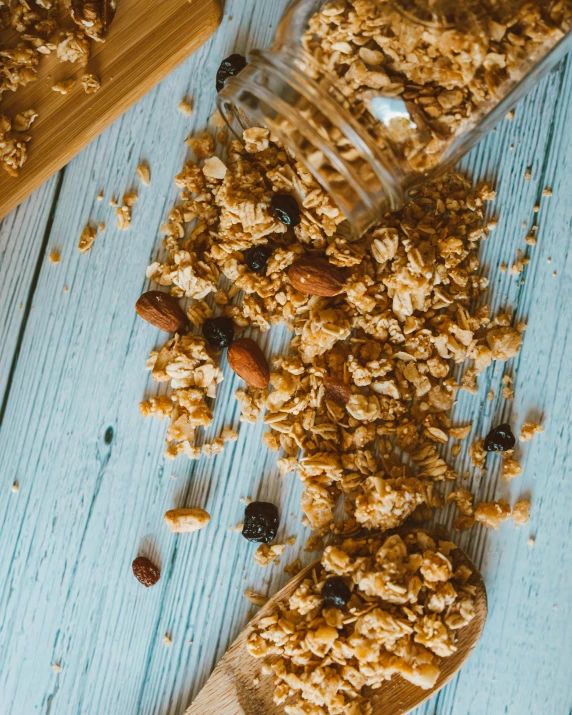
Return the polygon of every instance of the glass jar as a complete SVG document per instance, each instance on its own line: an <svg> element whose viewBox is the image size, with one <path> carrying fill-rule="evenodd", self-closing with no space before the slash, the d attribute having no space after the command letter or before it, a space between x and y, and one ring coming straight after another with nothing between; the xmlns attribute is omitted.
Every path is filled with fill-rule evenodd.
<svg viewBox="0 0 572 715"><path fill-rule="evenodd" d="M354 0L298 0L284 16L271 49L250 52L248 67L229 80L219 96L219 109L231 127L266 126L311 171L344 213L354 234L358 236L378 221L386 210L400 208L408 189L451 166L489 130L571 46L572 0Z"/></svg>

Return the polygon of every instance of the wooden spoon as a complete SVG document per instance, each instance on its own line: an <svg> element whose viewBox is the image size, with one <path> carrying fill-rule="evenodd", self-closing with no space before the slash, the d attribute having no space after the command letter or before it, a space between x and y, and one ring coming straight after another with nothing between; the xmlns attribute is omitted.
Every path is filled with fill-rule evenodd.
<svg viewBox="0 0 572 715"><path fill-rule="evenodd" d="M283 707L273 703L274 686L272 677L261 675L263 659L253 657L246 651L246 642L253 629L261 619L274 613L279 602L288 600L299 585L319 564L319 559L303 570L270 600L265 604L242 632L219 663L204 687L184 715L284 715ZM456 550L455 555L457 562L466 564L473 573L468 582L476 587L475 606L475 616L469 624L458 631L457 651L449 657L440 659L440 674L435 686L429 690L424 690L395 675L389 680L384 682L371 699L373 710L372 715L406 715L435 694L457 673L474 649L483 630L487 615L487 597L484 581L476 567L461 550Z"/></svg>

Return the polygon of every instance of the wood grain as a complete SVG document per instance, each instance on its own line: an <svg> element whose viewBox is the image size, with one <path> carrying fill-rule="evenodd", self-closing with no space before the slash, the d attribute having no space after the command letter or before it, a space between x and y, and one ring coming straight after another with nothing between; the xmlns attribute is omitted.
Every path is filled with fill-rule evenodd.
<svg viewBox="0 0 572 715"><path fill-rule="evenodd" d="M261 620L276 613L278 605L287 601L305 578L311 578L312 573L321 563L317 560L305 568L271 599L260 610L232 645L220 662L193 704L186 710L185 715L284 715L284 707L274 704L272 678L262 675L263 659L255 659L247 653L246 644L249 636ZM485 584L475 565L461 552L455 551L456 564L465 564L473 572L469 583L475 586L475 616L468 626L458 631L457 650L451 657L440 660L440 675L434 687L429 690L423 690L396 676L385 682L376 690L372 699L372 715L405 715L440 691L470 657L482 633L487 615L487 600Z"/></svg>
<svg viewBox="0 0 572 715"><path fill-rule="evenodd" d="M226 366L209 440L229 424L239 429L239 439L213 460L165 462L162 455L165 425L140 419L136 402L156 389L143 369L146 353L164 337L135 316L134 301L148 287L143 271L161 250L158 228L178 194L171 181L186 158L185 136L206 129L215 102L214 75L222 57L269 44L287 1L227 0L222 26L215 36L80 154L0 226L0 320L2 393L5 407L0 430L0 713L180 715L206 682L216 664L247 623L253 606L241 595L247 587L271 596L288 581L280 566L262 570L252 561L255 548L233 530L244 515L244 497L276 502L282 515L279 539L299 537L282 559L283 565L300 557L305 566L318 556L303 551L308 532L299 519L300 481L295 475L280 478L273 455L260 442L265 426L239 423L234 391L242 382ZM460 536L459 544L478 565L486 581L490 608L484 634L464 669L414 715L568 715L572 701L572 605L568 581L572 568L572 494L568 484L572 451L572 252L571 248L572 64L568 58L517 106L514 121L503 120L462 164L477 179L486 178L496 183L499 226L482 247L483 272L490 278L492 307L509 306L529 324L519 359L483 374L478 395L461 394L453 415L458 425L474 419L473 430L455 463L478 498L532 496L532 520L518 530L509 522L493 533L479 526ZM518 430L524 418L542 417L547 431L519 449L525 475L505 486L496 463L482 478L471 469L465 449L492 424L509 417ZM151 187L140 189L131 232L117 232L108 199L136 185L135 169L143 157L151 168ZM162 525L163 512L181 506L207 508L211 524L196 535L174 536ZM153 556L162 567L162 581L147 591L132 578L129 563L140 552ZM108 222L90 254L80 256L76 247L81 228L89 218ZM520 277L498 272L500 262L513 263L517 249L528 251L532 260ZM287 343L288 334L274 329L260 341L266 355L278 354ZM511 404L499 397L503 370L514 373L516 398ZM189 120L175 109L185 94L193 97L196 111ZM527 247L523 238L535 215L539 225L537 247ZM54 267L46 258L52 246L61 250L62 262ZM436 519L450 527L455 510L439 511ZM541 197L545 185L553 187L553 197ZM533 178L526 183L522 175L531 165ZM10 491L15 478L21 483L18 495ZM105 189L105 202L96 202L98 189ZM173 639L169 648L161 640L167 631ZM61 673L51 671L53 660L61 663Z"/></svg>
<svg viewBox="0 0 572 715"><path fill-rule="evenodd" d="M42 59L37 81L13 94L4 94L1 110L11 116L24 109L33 108L40 114L31 131L33 139L28 145L28 159L16 179L3 172L0 176L0 219L4 216L66 163L209 38L219 24L221 12L218 0L121 0L106 43L92 42L92 55L86 68L69 63L59 63L53 55ZM86 71L95 73L103 84L98 93L87 95L78 81L70 95L63 96L51 90L52 85L65 79L79 79Z"/></svg>

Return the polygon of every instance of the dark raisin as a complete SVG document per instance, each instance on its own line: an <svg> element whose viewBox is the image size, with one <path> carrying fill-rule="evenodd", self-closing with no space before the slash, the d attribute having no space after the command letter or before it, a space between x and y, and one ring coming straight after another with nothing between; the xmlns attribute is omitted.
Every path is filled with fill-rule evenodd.
<svg viewBox="0 0 572 715"><path fill-rule="evenodd" d="M160 570L147 557L139 556L132 563L132 569L135 576L138 580L141 583L146 587L152 586L158 582L160 578Z"/></svg>
<svg viewBox="0 0 572 715"><path fill-rule="evenodd" d="M269 543L276 537L279 521L278 509L274 504L265 502L252 502L246 506L242 534L249 541L265 543Z"/></svg>
<svg viewBox="0 0 572 715"><path fill-rule="evenodd" d="M329 608L335 608L342 609L350 600L352 593L351 591L342 578L334 577L334 578L327 580L322 590L322 595L324 599L324 607Z"/></svg>
<svg viewBox="0 0 572 715"><path fill-rule="evenodd" d="M301 223L300 210L298 203L294 197L288 194L274 194L271 200L271 205L276 213L279 220L285 225L295 227Z"/></svg>
<svg viewBox="0 0 572 715"><path fill-rule="evenodd" d="M261 273L265 271L268 260L274 249L267 245L262 245L260 246L253 246L245 252L245 261L248 267L254 272Z"/></svg>
<svg viewBox="0 0 572 715"><path fill-rule="evenodd" d="M206 319L202 327L202 332L208 343L218 348L223 348L227 347L232 343L234 336L234 324L232 318L219 317Z"/></svg>
<svg viewBox="0 0 572 715"><path fill-rule="evenodd" d="M501 451L506 451L514 448L516 440L509 424L502 424L490 430L484 441L484 448L486 452Z"/></svg>
<svg viewBox="0 0 572 715"><path fill-rule="evenodd" d="M216 79L216 89L219 93L224 87L228 78L238 74L247 66L247 61L245 57L239 54L233 54L222 61L217 72Z"/></svg>

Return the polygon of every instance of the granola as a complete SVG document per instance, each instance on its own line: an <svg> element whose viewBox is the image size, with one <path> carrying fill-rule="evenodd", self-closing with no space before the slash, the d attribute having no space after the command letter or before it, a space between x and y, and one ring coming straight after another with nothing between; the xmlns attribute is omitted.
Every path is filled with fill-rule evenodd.
<svg viewBox="0 0 572 715"><path fill-rule="evenodd" d="M280 604L277 612L260 620L248 638L247 649L251 656L264 659L263 673L274 676L274 701L278 706L289 700L284 710L289 713L320 713L327 715L346 713L361 715L372 711L363 688L376 689L396 674L424 690L433 687L440 673L440 660L455 653L458 631L468 625L475 616L475 587L469 567L458 558L455 543L436 540L424 532L419 531L402 536L394 535L358 541L349 538L338 546L327 547L315 572L302 581L287 603ZM345 608L326 607L322 593L330 578L341 578L352 593Z"/></svg>

